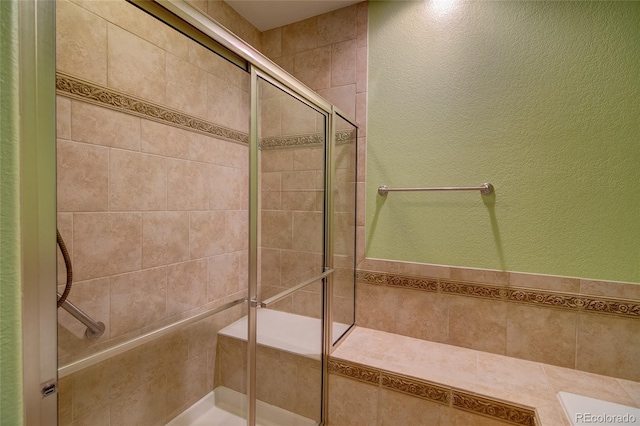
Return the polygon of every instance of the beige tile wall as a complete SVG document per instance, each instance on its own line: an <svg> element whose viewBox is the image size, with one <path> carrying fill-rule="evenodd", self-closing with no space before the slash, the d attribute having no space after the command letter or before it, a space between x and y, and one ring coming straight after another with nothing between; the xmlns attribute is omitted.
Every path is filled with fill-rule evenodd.
<svg viewBox="0 0 640 426"><path fill-rule="evenodd" d="M438 342L631 380L640 381L640 319L634 315L640 302L640 286L631 283L603 282L577 278L461 268L373 259L367 259L359 264L359 269L417 278L478 283L489 288L526 289L543 294L559 295L570 300L589 298L596 309L602 303L602 310L565 307L524 301L517 303L499 298L484 298L471 295L425 291L394 285L383 285L361 282L357 284L357 324L361 326ZM607 314L605 303L622 303L622 312L629 310L628 314Z"/></svg>
<svg viewBox="0 0 640 426"><path fill-rule="evenodd" d="M356 181L360 190L364 191L364 157L359 157L356 171L356 153L362 156L366 151L367 6L365 2L261 33L261 45L263 53L301 81L341 109L348 117L357 121L359 126L358 142L337 147L336 200L336 260L334 314L337 321L350 323L353 315L352 273L356 227L361 228L358 234L363 235L364 213L354 216ZM262 149L262 207L271 211L263 213L263 224L273 222L292 230L292 234L279 232L277 236L263 234L263 248L275 243L272 238L278 238L285 248L290 240L294 251L297 244L316 244L294 233L310 231L309 225L314 223L309 211L321 212L322 203L321 194L285 191L319 188L318 183L314 184L314 169L316 182L321 183L322 174L318 166L322 164L319 148ZM261 100L263 109L261 130L264 137L307 134L321 131L323 124L316 114L302 109L288 98L277 94L276 90L265 90ZM269 266L270 272L261 271L264 295L275 294L285 288L287 279L296 273L286 270L287 264L282 261L279 282L277 266ZM364 196L358 197L358 212L364 212ZM302 310L286 301L280 309ZM345 130L351 127L345 122L337 122L337 130ZM281 255L267 254L285 259L290 257L284 251ZM364 253L364 246L360 244L359 253ZM301 293L298 298L312 297Z"/></svg>
<svg viewBox="0 0 640 426"><path fill-rule="evenodd" d="M94 342L84 339L85 328L63 310L59 310L59 361L60 365L203 310L245 296L247 263L248 147L59 95L57 101L58 171L58 226L74 263L74 286L68 299L93 318L106 324L105 336ZM248 132L249 75L124 1L62 1L57 2L57 69L78 78L239 131ZM63 379L60 394L60 424L151 424L167 422L213 388L216 331L243 314L237 309L167 338ZM60 292L66 277L63 261L58 259Z"/></svg>

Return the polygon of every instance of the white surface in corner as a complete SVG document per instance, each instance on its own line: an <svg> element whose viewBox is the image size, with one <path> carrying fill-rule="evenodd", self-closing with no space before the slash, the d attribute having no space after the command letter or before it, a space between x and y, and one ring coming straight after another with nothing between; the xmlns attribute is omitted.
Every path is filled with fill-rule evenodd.
<svg viewBox="0 0 640 426"><path fill-rule="evenodd" d="M246 396L240 393L224 387L218 387L171 421L165 426L246 426L247 422L245 414L246 408ZM258 400L256 406L257 417L256 424L260 426L316 426L316 422L312 420Z"/></svg>
<svg viewBox="0 0 640 426"><path fill-rule="evenodd" d="M559 392L558 396L572 426L591 425L640 425L640 409L583 396L565 392Z"/></svg>
<svg viewBox="0 0 640 426"><path fill-rule="evenodd" d="M257 340L258 344L313 358L320 360L322 339L322 324L320 319L313 318L269 309L259 309L257 321ZM245 316L219 331L219 334L243 340L247 340L247 317ZM347 330L350 325L338 323L333 323L333 336L339 336Z"/></svg>

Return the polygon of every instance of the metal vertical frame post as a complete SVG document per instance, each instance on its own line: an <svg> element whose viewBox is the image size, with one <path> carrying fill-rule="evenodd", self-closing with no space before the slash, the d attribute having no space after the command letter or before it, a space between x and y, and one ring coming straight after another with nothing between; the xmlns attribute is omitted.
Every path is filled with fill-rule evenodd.
<svg viewBox="0 0 640 426"><path fill-rule="evenodd" d="M247 426L256 426L256 402L257 394L256 390L257 326L257 312L258 306L257 293L258 243L258 225L259 203L258 189L259 169L259 136L258 131L259 127L258 104L258 75L255 67L250 65L251 78L250 87L250 133L249 160L249 249L248 272L248 295L249 305L248 309L247 370Z"/></svg>
<svg viewBox="0 0 640 426"><path fill-rule="evenodd" d="M26 0L18 1L20 25L20 133L21 226L22 286L23 299L22 325L24 424L57 425L57 404L56 381L57 372L56 245L56 174L55 109L55 2ZM43 393L44 386L48 392Z"/></svg>
<svg viewBox="0 0 640 426"><path fill-rule="evenodd" d="M335 109L332 105L331 114L327 117L328 122L325 128L325 231L324 239L325 249L324 255L325 255L324 265L326 270L334 268L334 184L335 174L334 155L335 151L336 115ZM322 383L323 402L322 403L322 423L326 424L328 416L328 398L329 394L328 379L328 360L332 344L332 310L331 306L333 291L333 281L334 273L324 278L323 299L324 299L323 308L323 330Z"/></svg>

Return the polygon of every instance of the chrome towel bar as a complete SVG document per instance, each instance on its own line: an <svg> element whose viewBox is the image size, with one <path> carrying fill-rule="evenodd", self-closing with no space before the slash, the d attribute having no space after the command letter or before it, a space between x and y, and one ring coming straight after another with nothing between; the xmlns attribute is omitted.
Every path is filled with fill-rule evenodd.
<svg viewBox="0 0 640 426"><path fill-rule="evenodd" d="M105 330L105 325L101 322L97 322L90 317L85 313L73 304L67 299L59 306L64 309L70 314L86 326L85 337L90 340L95 340L101 337ZM58 292L58 298L60 295Z"/></svg>
<svg viewBox="0 0 640 426"><path fill-rule="evenodd" d="M494 188L492 184L488 183L484 183L483 185L476 187L442 187L420 188L390 188L385 185L379 186L378 190L379 196L387 196L388 192L397 191L397 192L420 191L480 191L482 195L490 195L494 193Z"/></svg>

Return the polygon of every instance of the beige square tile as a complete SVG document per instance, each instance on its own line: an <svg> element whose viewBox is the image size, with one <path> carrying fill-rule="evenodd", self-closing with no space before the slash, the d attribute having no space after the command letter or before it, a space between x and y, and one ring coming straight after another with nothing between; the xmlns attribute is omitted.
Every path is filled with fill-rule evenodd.
<svg viewBox="0 0 640 426"><path fill-rule="evenodd" d="M260 248L261 261L260 265L261 279L261 284L265 285L278 286L280 285L281 264L281 251L277 249Z"/></svg>
<svg viewBox="0 0 640 426"><path fill-rule="evenodd" d="M75 141L85 142L93 144L102 145L136 151L140 149L140 118L136 117L120 112L93 105L80 101L73 100L71 104L71 138Z"/></svg>
<svg viewBox="0 0 640 426"><path fill-rule="evenodd" d="M223 142L223 155L219 156L216 162L216 164L224 166L238 168L236 169L248 170L249 166L249 150L248 145L239 143L227 142Z"/></svg>
<svg viewBox="0 0 640 426"><path fill-rule="evenodd" d="M316 171L283 171L282 174L282 190L311 190L316 189L317 183L316 175Z"/></svg>
<svg viewBox="0 0 640 426"><path fill-rule="evenodd" d="M166 52L160 48L137 36L114 25L109 24L108 29L108 86L133 95L162 104L166 101L165 89L166 85Z"/></svg>
<svg viewBox="0 0 640 426"><path fill-rule="evenodd" d="M378 418L378 425L383 426L408 425L412 424L419 425L440 425L440 410L441 406L436 403L390 390L382 388L379 393Z"/></svg>
<svg viewBox="0 0 640 426"><path fill-rule="evenodd" d="M227 61L207 48L197 43L189 43L189 62L194 65L195 65L208 73L213 75L221 79L224 79L222 63Z"/></svg>
<svg viewBox="0 0 640 426"><path fill-rule="evenodd" d="M581 278L580 283L580 293L584 295L602 296L607 297L627 299L636 301L640 301L640 285L633 283L610 282L606 281L585 280Z"/></svg>
<svg viewBox="0 0 640 426"><path fill-rule="evenodd" d="M110 400L116 399L133 391L141 384L140 363L140 356L141 350L137 348L128 351L120 355L116 355L105 362L105 367L109 372L111 378L110 383Z"/></svg>
<svg viewBox="0 0 640 426"><path fill-rule="evenodd" d="M297 406L293 411L305 417L320 422L321 402L322 398L321 389L322 374L320 368L316 368L298 365L296 377L296 392Z"/></svg>
<svg viewBox="0 0 640 426"><path fill-rule="evenodd" d="M263 172L269 172L290 171L294 170L294 161L293 163L294 150L288 149L275 149L271 150L261 150L260 155L260 164Z"/></svg>
<svg viewBox="0 0 640 426"><path fill-rule="evenodd" d="M143 213L142 218L142 268L149 268L188 260L189 256L189 212L177 212L170 211L166 212L155 212Z"/></svg>
<svg viewBox="0 0 640 426"><path fill-rule="evenodd" d="M273 98L260 99L258 116L260 117L260 136L258 137L264 138L280 136L282 135L281 124L282 119L281 104L282 99L279 97Z"/></svg>
<svg viewBox="0 0 640 426"><path fill-rule="evenodd" d="M246 345L234 339L223 336L219 336L216 360L219 374L220 385L228 387L239 392L246 393L246 376L247 354Z"/></svg>
<svg viewBox="0 0 640 426"><path fill-rule="evenodd" d="M314 253L286 250L282 250L281 278L281 285L284 287L291 287L316 276L322 273L323 267L321 255Z"/></svg>
<svg viewBox="0 0 640 426"><path fill-rule="evenodd" d="M222 299L231 294L238 289L244 286L247 280L248 270L246 266L245 252L235 252L214 256L209 259L208 299L210 302Z"/></svg>
<svg viewBox="0 0 640 426"><path fill-rule="evenodd" d="M507 309L506 302L452 296L450 300L449 309L449 343L458 346L500 354L506 354Z"/></svg>
<svg viewBox="0 0 640 426"><path fill-rule="evenodd" d="M320 46L329 45L357 38L357 8L355 4L341 9L318 16L318 38Z"/></svg>
<svg viewBox="0 0 640 426"><path fill-rule="evenodd" d="M319 113L296 99L287 95L281 99L281 129L282 135L291 135L310 134L315 132L316 122L316 118L319 114Z"/></svg>
<svg viewBox="0 0 640 426"><path fill-rule="evenodd" d="M354 214L350 213L343 213L337 212L334 217L335 219L334 225L336 234L335 241L335 253L339 255L351 255L354 253L355 245L355 239L356 227Z"/></svg>
<svg viewBox="0 0 640 426"><path fill-rule="evenodd" d="M152 324L166 317L167 271L165 267L150 269L111 277L110 316L110 337L115 337L141 328Z"/></svg>
<svg viewBox="0 0 640 426"><path fill-rule="evenodd" d="M367 92L356 94L356 109L355 118L360 127L359 126L360 133L359 131L360 136L366 136L367 112Z"/></svg>
<svg viewBox="0 0 640 426"><path fill-rule="evenodd" d="M56 137L59 139L71 139L71 100L67 98L57 95L56 98Z"/></svg>
<svg viewBox="0 0 640 426"><path fill-rule="evenodd" d="M362 47L367 46L368 42L368 2L362 2L357 4L357 43L358 47Z"/></svg>
<svg viewBox="0 0 640 426"><path fill-rule="evenodd" d="M208 263L206 259L199 260L175 264L167 266L167 316L172 316L205 305L208 301L207 295L208 281Z"/></svg>
<svg viewBox="0 0 640 426"><path fill-rule="evenodd" d="M401 262L397 262L388 260L371 258L367 258L361 262L358 266L358 270L369 271L380 272L392 274L398 273L398 267Z"/></svg>
<svg viewBox="0 0 640 426"><path fill-rule="evenodd" d="M173 159L167 159L167 208L170 210L204 210L208 209L208 203L210 192L210 174L211 166L197 162Z"/></svg>
<svg viewBox="0 0 640 426"><path fill-rule="evenodd" d="M509 273L504 271L467 268L451 268L451 279L454 280L469 281L486 284L497 285L509 285Z"/></svg>
<svg viewBox="0 0 640 426"><path fill-rule="evenodd" d="M259 346L257 350L257 369L256 367L257 383L256 396L260 400L288 411L295 409L296 396L296 365L292 362L288 362L278 358L272 357L267 355L262 347Z"/></svg>
<svg viewBox="0 0 640 426"><path fill-rule="evenodd" d="M211 256L224 253L226 244L225 233L225 211L209 211L205 212L190 212L190 229L189 233L190 249L190 258L193 259Z"/></svg>
<svg viewBox="0 0 640 426"><path fill-rule="evenodd" d="M356 40L352 39L339 43L333 44L331 47L331 87L343 86L344 85L356 83Z"/></svg>
<svg viewBox="0 0 640 426"><path fill-rule="evenodd" d="M576 278L556 276L536 274L532 274L509 272L509 281L511 286L531 288L548 290L564 292L577 293L580 291L580 280Z"/></svg>
<svg viewBox="0 0 640 426"><path fill-rule="evenodd" d="M109 400L109 384L110 378L108 371L100 365L90 367L75 374L71 377L73 416L74 420L97 409L106 405L105 403Z"/></svg>
<svg viewBox="0 0 640 426"><path fill-rule="evenodd" d="M83 212L100 211L108 211L108 205L109 152L108 148L79 143L58 140L57 147L57 203L58 211L79 211Z"/></svg>
<svg viewBox="0 0 640 426"><path fill-rule="evenodd" d="M300 21L281 27L281 55L288 55L294 53L310 50L316 48L318 45L318 17L313 17L311 18Z"/></svg>
<svg viewBox="0 0 640 426"><path fill-rule="evenodd" d="M166 381L166 374L158 375L147 382L143 383L130 394L124 396L113 401L110 407L110 415L111 423L116 424L127 424L152 425L163 423L167 412L167 403L168 399Z"/></svg>
<svg viewBox="0 0 640 426"><path fill-rule="evenodd" d="M113 24L169 52L186 59L188 56L188 48L193 42L184 35L128 2L112 1L81 1L73 0L78 3L81 3L83 7L102 17Z"/></svg>
<svg viewBox="0 0 640 426"><path fill-rule="evenodd" d="M211 173L211 183L209 197L209 208L213 210L240 210L248 208L248 172L244 170L234 168L219 166L212 166Z"/></svg>
<svg viewBox="0 0 640 426"><path fill-rule="evenodd" d="M351 119L355 119L356 113L356 85L354 84L347 85L326 89L318 90L318 94L326 99L335 105L346 114L347 117Z"/></svg>
<svg viewBox="0 0 640 426"><path fill-rule="evenodd" d="M248 133L249 123L249 98L247 93L233 86L231 83L224 81L217 77L209 75L207 87L208 107L208 120L225 127Z"/></svg>
<svg viewBox="0 0 640 426"><path fill-rule="evenodd" d="M235 210L233 211L225 211L225 251L230 252L234 252L248 249L248 229L249 227L248 210Z"/></svg>
<svg viewBox="0 0 640 426"><path fill-rule="evenodd" d="M73 426L109 426L108 420L109 418L109 405L103 405L85 413L77 415L74 419Z"/></svg>
<svg viewBox="0 0 640 426"><path fill-rule="evenodd" d="M109 192L110 210L161 210L166 208L167 188L166 159L162 157L119 150L110 150L110 173Z"/></svg>
<svg viewBox="0 0 640 426"><path fill-rule="evenodd" d="M71 424L72 420L72 392L73 392L71 375L59 379L58 382L58 424L63 425Z"/></svg>
<svg viewBox="0 0 640 426"><path fill-rule="evenodd" d="M577 313L546 308L515 304L508 304L507 309L507 355L519 358L571 368L575 367Z"/></svg>
<svg viewBox="0 0 640 426"><path fill-rule="evenodd" d="M388 287L357 283L356 296L356 322L359 326L394 333L398 331L398 327L396 319L400 308L399 291Z"/></svg>
<svg viewBox="0 0 640 426"><path fill-rule="evenodd" d="M319 212L293 212L293 249L302 251L322 253L324 245L324 221L323 214Z"/></svg>
<svg viewBox="0 0 640 426"><path fill-rule="evenodd" d="M299 148L293 149L294 160L294 170L324 170L324 148L320 147L305 147L303 148Z"/></svg>
<svg viewBox="0 0 640 426"><path fill-rule="evenodd" d="M366 176L366 137L358 138L357 155L358 160L357 169L357 182L365 182Z"/></svg>
<svg viewBox="0 0 640 426"><path fill-rule="evenodd" d="M215 164L219 157L223 156L225 142L221 140L194 133L189 145L189 160L197 161Z"/></svg>
<svg viewBox="0 0 640 426"><path fill-rule="evenodd" d="M635 381L640 381L640 322L636 318L630 319L590 313L579 314L577 337L577 353L576 368L582 370L604 375Z"/></svg>
<svg viewBox="0 0 640 426"><path fill-rule="evenodd" d="M294 54L288 54L282 56L278 58L273 58L274 62L282 68L289 73L293 75L294 71Z"/></svg>
<svg viewBox="0 0 640 426"><path fill-rule="evenodd" d="M282 50L282 28L278 27L270 30L265 31L261 33L261 45L262 53L266 56L270 58L275 58L281 56Z"/></svg>
<svg viewBox="0 0 640 426"><path fill-rule="evenodd" d="M471 425L476 426L505 426L507 423L488 417L452 408L442 407L441 422L442 426L467 426Z"/></svg>
<svg viewBox="0 0 640 426"><path fill-rule="evenodd" d="M325 89L331 87L332 67L332 53L330 45L318 48L299 52L294 55L293 64L293 74L302 82L314 90Z"/></svg>
<svg viewBox="0 0 640 426"><path fill-rule="evenodd" d="M282 211L261 211L261 218L262 227L261 231L262 247L270 248L291 249L293 246L293 216L292 212Z"/></svg>
<svg viewBox="0 0 640 426"><path fill-rule="evenodd" d="M429 264L406 262L396 262L398 274L423 277L440 278L450 278L450 268L447 266Z"/></svg>
<svg viewBox="0 0 640 426"><path fill-rule="evenodd" d="M74 215L73 250L73 256L74 279L80 281L132 271L141 267L142 250L141 246L142 224L140 213L87 213Z"/></svg>
<svg viewBox="0 0 640 426"><path fill-rule="evenodd" d="M626 405L634 405L633 401L625 391L618 381L613 378L571 369L553 366L543 365L548 381L552 386L555 392L565 391L593 398Z"/></svg>
<svg viewBox="0 0 640 426"><path fill-rule="evenodd" d="M58 1L56 5L56 69L103 85L107 83L107 22L94 14L77 5L67 1Z"/></svg>
<svg viewBox="0 0 640 426"><path fill-rule="evenodd" d="M332 374L330 374L328 379L329 393L329 414L328 423L333 426L350 425L374 425L378 424L378 407L379 387L346 378Z"/></svg>
<svg viewBox="0 0 640 426"><path fill-rule="evenodd" d="M153 121L142 119L140 133L140 150L144 152L157 155L187 159L194 159L200 161L204 161L201 159L190 157L191 151L191 143L192 139L207 138L203 135L199 135L195 133L175 127Z"/></svg>
<svg viewBox="0 0 640 426"><path fill-rule="evenodd" d="M477 361L478 365L477 378L477 382L488 388L492 388L522 397L526 395L541 397L545 399L555 399L555 393L551 385L546 379L542 365L537 363L524 361L507 356L495 355L482 352L477 352ZM487 396L492 396L492 394L487 394ZM515 397L513 401L518 401Z"/></svg>
<svg viewBox="0 0 640 426"><path fill-rule="evenodd" d="M185 363L181 363L171 367L167 375L167 386L171 396L167 400L167 410L170 412L187 403L193 404L203 397L208 393L207 380L207 358L205 354L191 359Z"/></svg>
<svg viewBox="0 0 640 426"><path fill-rule="evenodd" d="M150 342L140 348L140 376L143 383L165 374L173 366L188 362L188 348L189 338L186 330L181 330Z"/></svg>
<svg viewBox="0 0 640 426"><path fill-rule="evenodd" d="M317 198L322 197L323 193L311 191L288 191L286 192L278 193L280 196L281 204L281 210L290 211L305 211L310 212L317 211L318 205ZM268 208L265 204L262 208Z"/></svg>
<svg viewBox="0 0 640 426"><path fill-rule="evenodd" d="M361 47L357 47L356 58L356 93L362 93L367 92L368 82L368 51L366 46Z"/></svg>
<svg viewBox="0 0 640 426"><path fill-rule="evenodd" d="M307 317L315 318L319 319L322 318L322 298L321 293L313 293L305 291L299 291L293 294L292 307L293 313ZM318 327L319 330L320 325Z"/></svg>
<svg viewBox="0 0 640 426"><path fill-rule="evenodd" d="M167 53L166 60L166 101L168 106L184 112L188 114L203 118L207 118L207 73L201 69L183 59Z"/></svg>
<svg viewBox="0 0 640 426"><path fill-rule="evenodd" d="M396 290L398 293L398 305L399 309L396 318L396 332L403 335L438 342L447 343L448 339L448 305L451 298L445 295L414 290Z"/></svg>

